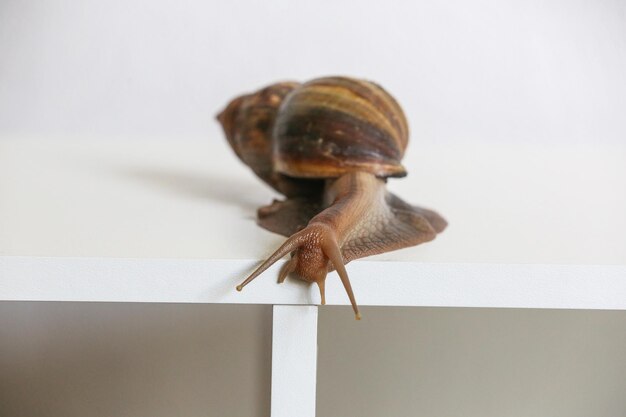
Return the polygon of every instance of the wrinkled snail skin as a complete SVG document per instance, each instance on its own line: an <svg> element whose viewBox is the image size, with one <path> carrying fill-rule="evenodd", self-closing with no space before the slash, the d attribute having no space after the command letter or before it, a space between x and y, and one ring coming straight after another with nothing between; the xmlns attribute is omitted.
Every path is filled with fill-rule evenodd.
<svg viewBox="0 0 626 417"><path fill-rule="evenodd" d="M408 125L400 106L385 90L372 82L343 77L326 77L303 83L280 83L233 100L218 118L235 153L262 179L288 198L283 201L276 201L258 210L258 224L271 231L287 236L287 240L243 282L236 289L241 289L281 258L290 254L290 260L281 267L278 282L282 282L290 274L319 286L322 304L325 304L325 279L329 271L336 270L348 295L358 320L360 315L345 266L351 260L419 244L432 240L447 226L446 221L434 211L411 205L386 190L386 178L405 176L406 172L400 161L408 143Z"/></svg>

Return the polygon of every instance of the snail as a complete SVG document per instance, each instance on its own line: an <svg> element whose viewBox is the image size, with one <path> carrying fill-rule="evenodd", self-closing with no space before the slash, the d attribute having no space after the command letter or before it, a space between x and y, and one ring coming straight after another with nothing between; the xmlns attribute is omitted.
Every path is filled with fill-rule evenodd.
<svg viewBox="0 0 626 417"><path fill-rule="evenodd" d="M272 204L258 209L257 222L262 228L289 237L284 243L237 287L238 292L277 261L291 253L291 258L280 269L278 280L281 284L289 274L319 286L321 303L325 305L325 279L329 271L336 270L348 295L356 318L361 318L345 265L351 260L415 245L433 240L448 224L437 212L409 204L386 190L387 177L405 177L406 171L401 162L408 143L408 124L402 109L393 97L377 84L369 81L345 77L324 77L304 83L281 82L232 100L217 117L234 152L261 179L287 198L282 201L274 200Z"/></svg>

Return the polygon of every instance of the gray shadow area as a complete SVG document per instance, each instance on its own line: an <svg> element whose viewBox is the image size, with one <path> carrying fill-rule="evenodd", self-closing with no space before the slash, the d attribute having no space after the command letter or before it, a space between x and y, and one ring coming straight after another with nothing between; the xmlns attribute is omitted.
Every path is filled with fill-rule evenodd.
<svg viewBox="0 0 626 417"><path fill-rule="evenodd" d="M114 173L130 180L139 182L154 189L169 193L181 198L203 199L238 206L245 210L255 213L257 208L264 203L252 196L265 187L260 181L257 183L233 179L227 175L216 176L206 173L187 171L178 171L163 168L146 166L122 166L114 166Z"/></svg>
<svg viewBox="0 0 626 417"><path fill-rule="evenodd" d="M271 306L243 305L209 305L203 304L0 302L0 416L40 417L179 416L268 416L270 411L271 343Z"/></svg>

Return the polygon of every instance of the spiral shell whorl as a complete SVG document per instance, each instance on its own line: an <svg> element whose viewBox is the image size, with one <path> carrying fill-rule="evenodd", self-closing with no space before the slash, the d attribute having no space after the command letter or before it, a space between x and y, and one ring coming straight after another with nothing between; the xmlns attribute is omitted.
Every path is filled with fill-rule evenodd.
<svg viewBox="0 0 626 417"><path fill-rule="evenodd" d="M400 177L407 174L400 162L408 142L408 127L406 119L398 103L383 89L372 82L342 77L329 77L312 80L298 87L285 97L280 107L274 127L274 164L277 171L290 176L308 178L328 178L337 177L351 171L367 171L379 177Z"/></svg>
<svg viewBox="0 0 626 417"><path fill-rule="evenodd" d="M273 155L273 139L272 135L276 116L283 99L301 84L293 82L282 82L271 85L256 92L235 98L228 105L217 117L222 126L228 141L237 156L260 178L275 189L288 197L300 196L315 193L321 188L321 184L314 184L309 180L290 178L276 171L274 166Z"/></svg>

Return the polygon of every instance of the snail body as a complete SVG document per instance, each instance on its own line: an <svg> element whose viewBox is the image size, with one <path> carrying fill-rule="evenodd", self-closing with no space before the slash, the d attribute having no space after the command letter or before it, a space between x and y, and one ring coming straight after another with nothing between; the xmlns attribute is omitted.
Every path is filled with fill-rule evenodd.
<svg viewBox="0 0 626 417"><path fill-rule="evenodd" d="M348 294L356 316L360 317L345 265L351 260L419 244L431 240L447 226L446 221L434 211L410 205L386 190L386 178L406 176L406 171L401 163L408 141L408 124L401 108L393 97L377 84L367 81L344 77L325 77L302 84L290 82L278 83L251 94L235 98L218 116L228 140L238 157L252 169L262 180L287 197L285 201L276 201L258 210L258 224L271 231L287 236L287 241L238 286L239 291L274 263L289 253L292 257L281 269L278 281L282 283L289 274L319 285L322 305L325 301L324 284L328 271L336 270Z"/></svg>

